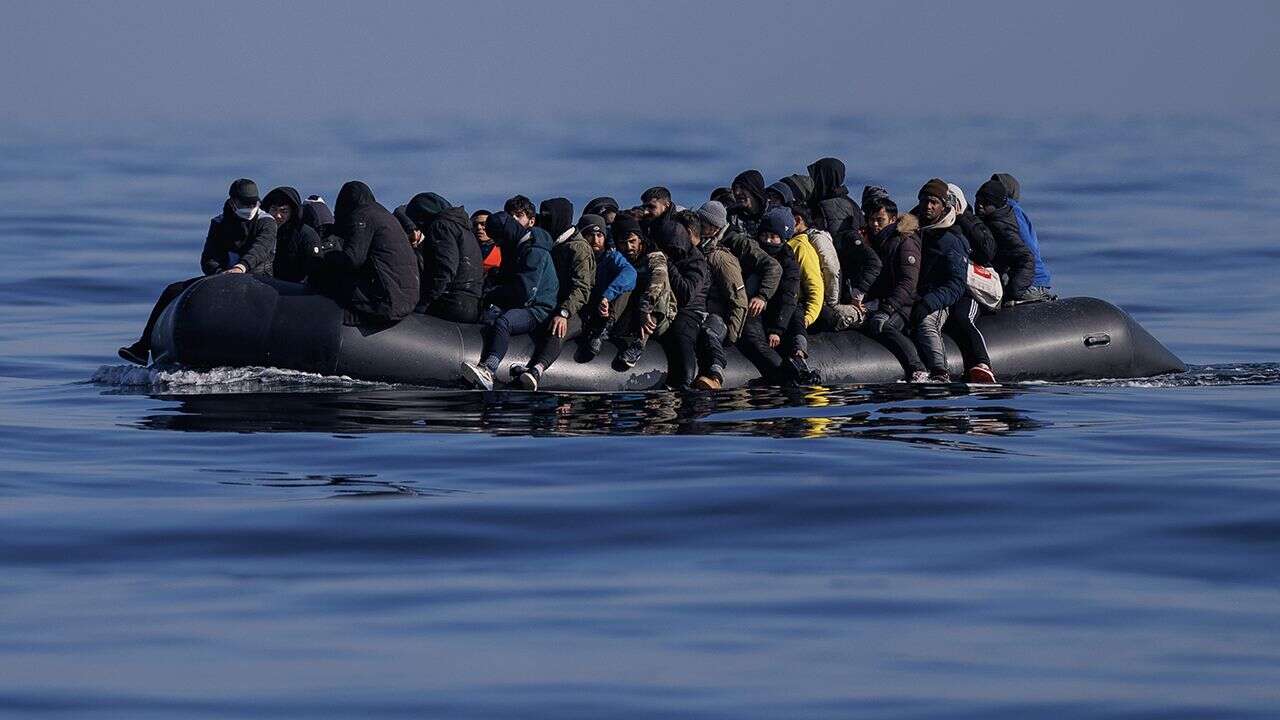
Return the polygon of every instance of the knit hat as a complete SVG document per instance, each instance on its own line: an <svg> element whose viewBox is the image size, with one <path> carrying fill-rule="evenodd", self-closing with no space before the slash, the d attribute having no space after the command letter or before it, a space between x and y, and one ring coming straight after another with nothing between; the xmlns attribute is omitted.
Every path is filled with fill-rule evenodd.
<svg viewBox="0 0 1280 720"><path fill-rule="evenodd" d="M708 225L718 228L723 228L727 226L728 220L726 207L720 202L712 200L705 203L696 211L699 218Z"/></svg>
<svg viewBox="0 0 1280 720"><path fill-rule="evenodd" d="M963 214L968 207L968 203L962 190L959 186L953 183L948 183L948 202L955 211L959 214Z"/></svg>
<svg viewBox="0 0 1280 720"><path fill-rule="evenodd" d="M768 186L767 190L771 190L777 193L782 199L782 205L791 205L795 200L794 192L790 186L784 182L780 180Z"/></svg>
<svg viewBox="0 0 1280 720"><path fill-rule="evenodd" d="M256 184L253 180L245 178L235 180L230 186L229 191L229 198L244 203L258 203L260 198L258 188Z"/></svg>
<svg viewBox="0 0 1280 720"><path fill-rule="evenodd" d="M950 189L945 181L934 177L923 185L918 194L918 197L931 196L936 198L946 204Z"/></svg>
<svg viewBox="0 0 1280 720"><path fill-rule="evenodd" d="M790 240L794 234L795 222L791 210L787 208L774 208L763 215L757 232L762 233L766 232L779 235L783 241Z"/></svg>
<svg viewBox="0 0 1280 720"><path fill-rule="evenodd" d="M1006 187L1003 183L996 179L991 179L982 184L979 188L975 196L976 203L997 208L1002 207L1007 204L1008 197Z"/></svg>
<svg viewBox="0 0 1280 720"><path fill-rule="evenodd" d="M597 231L607 234L607 230L608 226L602 216L595 214L584 214L579 220L577 224L577 228L580 232L585 233L591 231Z"/></svg>
<svg viewBox="0 0 1280 720"><path fill-rule="evenodd" d="M889 191L882 187L868 185L864 187L861 198L861 204L865 207L872 199L878 199L887 200L891 199Z"/></svg>
<svg viewBox="0 0 1280 720"><path fill-rule="evenodd" d="M644 234L638 221L629 214L619 213L610 227L611 237L616 245L621 245L632 232L643 238Z"/></svg>
<svg viewBox="0 0 1280 720"><path fill-rule="evenodd" d="M415 194L406 207L406 214L413 222L420 226L425 226L435 219L439 214L453 207L446 199L433 192Z"/></svg>

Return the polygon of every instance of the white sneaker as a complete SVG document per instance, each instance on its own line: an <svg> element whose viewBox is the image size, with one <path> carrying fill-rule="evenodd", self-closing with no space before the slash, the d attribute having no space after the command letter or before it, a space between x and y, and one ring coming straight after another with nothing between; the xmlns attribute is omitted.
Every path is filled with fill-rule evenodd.
<svg viewBox="0 0 1280 720"><path fill-rule="evenodd" d="M477 389L492 390L494 381L493 376L488 368L479 364L464 361L461 365L461 373L464 379Z"/></svg>
<svg viewBox="0 0 1280 720"><path fill-rule="evenodd" d="M911 376L910 382L917 384L925 383L929 382L930 377L928 371L914 371Z"/></svg>

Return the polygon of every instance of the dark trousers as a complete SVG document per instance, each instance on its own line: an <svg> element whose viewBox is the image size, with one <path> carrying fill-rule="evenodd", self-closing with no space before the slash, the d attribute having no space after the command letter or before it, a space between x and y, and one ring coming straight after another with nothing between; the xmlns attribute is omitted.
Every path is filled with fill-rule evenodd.
<svg viewBox="0 0 1280 720"><path fill-rule="evenodd" d="M607 329L612 333L616 327L618 335L627 335L628 328L626 324L619 324L619 320L625 317L632 317L627 315L631 292L629 291L621 294L610 302L609 315L606 319L598 314L598 309L601 297L594 294L586 307L581 313L584 318L584 333L589 334L597 334Z"/></svg>
<svg viewBox="0 0 1280 720"><path fill-rule="evenodd" d="M660 337L667 357L667 386L674 388L688 388L695 378L697 367L696 343L702 324L704 313L681 310L676 315L667 331Z"/></svg>
<svg viewBox="0 0 1280 720"><path fill-rule="evenodd" d="M482 354L482 363L492 372L496 374L499 366L508 351L510 337L532 333L541 323L529 309L517 308L504 311L485 332L485 342Z"/></svg>
<svg viewBox="0 0 1280 720"><path fill-rule="evenodd" d="M544 370L550 368L562 351L565 340L570 336L577 334L580 330L580 322L577 317L569 319L565 337L557 337L551 332L552 317L543 323L536 333L537 337L530 365L541 365Z"/></svg>
<svg viewBox="0 0 1280 720"><path fill-rule="evenodd" d="M164 289L152 309L141 338L141 342L149 349L151 342L151 336L156 323L166 307L187 288L204 277L204 276L171 283Z"/></svg>
<svg viewBox="0 0 1280 720"><path fill-rule="evenodd" d="M727 365L727 356L724 345L728 329L723 319L718 314L708 313L700 329L697 346L697 360L700 373L723 379L723 373Z"/></svg>
<svg viewBox="0 0 1280 720"><path fill-rule="evenodd" d="M905 320L898 313L889 313L883 327L874 322L870 323L867 327L869 334L888 348L895 356L906 371L908 380L912 373L926 369L913 342L903 331L906 324Z"/></svg>
<svg viewBox="0 0 1280 720"><path fill-rule="evenodd" d="M967 293L953 305L946 323L944 327L960 348L967 368L980 364L991 365L985 339L975 322L980 315L981 305Z"/></svg>
<svg viewBox="0 0 1280 720"><path fill-rule="evenodd" d="M447 295L435 299L427 306L420 311L432 316L459 323L474 323L478 322L480 311L480 304L479 299L471 296Z"/></svg>
<svg viewBox="0 0 1280 720"><path fill-rule="evenodd" d="M740 335L737 346L743 354L756 368L762 377L771 380L778 378L782 364L782 358L775 349L769 347L767 337L761 318L757 317L747 317Z"/></svg>

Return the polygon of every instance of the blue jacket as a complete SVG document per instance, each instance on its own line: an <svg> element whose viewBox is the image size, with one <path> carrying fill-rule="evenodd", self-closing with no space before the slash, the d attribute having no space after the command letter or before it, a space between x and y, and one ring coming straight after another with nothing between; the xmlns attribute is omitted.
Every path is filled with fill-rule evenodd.
<svg viewBox="0 0 1280 720"><path fill-rule="evenodd" d="M955 225L942 229L923 230L922 254L918 288L919 298L915 312L927 314L951 306L961 299L967 290L966 274L969 251L967 244Z"/></svg>
<svg viewBox="0 0 1280 720"><path fill-rule="evenodd" d="M614 249L607 249L597 261L595 288L603 288L600 292L601 297L612 302L621 294L633 290L636 284L637 274L632 266L620 252Z"/></svg>
<svg viewBox="0 0 1280 720"><path fill-rule="evenodd" d="M504 212L491 215L486 227L501 247L504 260L499 279L487 298L488 302L503 309L527 308L539 323L549 316L556 304L558 292L558 279L551 253L553 242L549 234L537 227L526 230Z"/></svg>
<svg viewBox="0 0 1280 720"><path fill-rule="evenodd" d="M1035 230L1025 212L1017 201L1009 196L1007 203L1013 210L1018 222L1020 236L1034 256L1035 265L1034 286L1045 287L1051 286L1051 277L1042 260L1037 237Z"/></svg>

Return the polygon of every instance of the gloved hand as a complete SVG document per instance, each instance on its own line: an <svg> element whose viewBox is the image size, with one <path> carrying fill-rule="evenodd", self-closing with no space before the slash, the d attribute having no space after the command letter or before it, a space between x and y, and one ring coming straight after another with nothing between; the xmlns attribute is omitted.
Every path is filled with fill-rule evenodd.
<svg viewBox="0 0 1280 720"><path fill-rule="evenodd" d="M495 305L491 305L481 313L480 320L480 324L484 326L491 326L496 322L497 318L501 316L502 310Z"/></svg>

